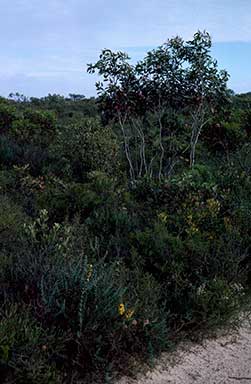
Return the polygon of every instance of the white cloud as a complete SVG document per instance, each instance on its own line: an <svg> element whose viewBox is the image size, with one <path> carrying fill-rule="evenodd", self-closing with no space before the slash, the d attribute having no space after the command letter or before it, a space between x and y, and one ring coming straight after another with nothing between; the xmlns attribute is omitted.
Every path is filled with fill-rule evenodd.
<svg viewBox="0 0 251 384"><path fill-rule="evenodd" d="M71 76L84 73L86 63L95 61L98 57L101 48L123 49L127 47L135 47L156 46L162 43L168 38L178 34L186 39L191 38L196 29L207 29L212 35L214 41L251 41L251 25L250 21L251 7L251 0L185 0L60 0L0 0L1 5L0 24L0 74L11 76L13 80L16 74L26 74L30 81L40 76L50 87L53 76L55 80L55 85L60 77L67 89ZM87 77L83 75L86 83L90 87Z"/></svg>

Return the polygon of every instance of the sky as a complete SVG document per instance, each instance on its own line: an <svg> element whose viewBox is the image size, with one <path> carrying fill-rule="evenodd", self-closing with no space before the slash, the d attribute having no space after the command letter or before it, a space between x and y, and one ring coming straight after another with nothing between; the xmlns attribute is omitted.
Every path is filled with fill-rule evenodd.
<svg viewBox="0 0 251 384"><path fill-rule="evenodd" d="M44 96L50 93L65 95L73 93L95 96L95 76L86 73L86 64L97 60L101 50L105 48L127 51L134 61L143 57L145 52L162 44L169 38L178 35L182 36L185 40L190 39L197 30L207 30L213 38L212 54L218 61L220 69L227 69L231 76L229 87L238 93L251 91L251 0L102 0L0 0L0 95L7 96L11 92L18 92L27 96Z"/></svg>

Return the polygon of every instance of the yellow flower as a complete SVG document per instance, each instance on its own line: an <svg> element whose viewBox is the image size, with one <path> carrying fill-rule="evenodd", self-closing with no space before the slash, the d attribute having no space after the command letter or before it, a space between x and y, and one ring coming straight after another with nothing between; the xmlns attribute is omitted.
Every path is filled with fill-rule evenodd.
<svg viewBox="0 0 251 384"><path fill-rule="evenodd" d="M168 216L165 212L161 212L158 216L158 217L160 220L161 221L164 223L166 223L168 218Z"/></svg>
<svg viewBox="0 0 251 384"><path fill-rule="evenodd" d="M192 216L190 213L187 217L187 221L189 225L190 223L191 225L193 217Z"/></svg>
<svg viewBox="0 0 251 384"><path fill-rule="evenodd" d="M121 317L122 316L123 316L125 312L125 307L123 303L120 303L118 307L118 311Z"/></svg>
<svg viewBox="0 0 251 384"><path fill-rule="evenodd" d="M132 315L133 317L134 311L133 309L130 309L126 311L125 316L127 320L131 319Z"/></svg>
<svg viewBox="0 0 251 384"><path fill-rule="evenodd" d="M190 231L192 234L199 232L199 231L198 227L194 224L191 224Z"/></svg>
<svg viewBox="0 0 251 384"><path fill-rule="evenodd" d="M228 217L224 217L224 223L225 227L229 232L232 228L232 223L230 218Z"/></svg>
<svg viewBox="0 0 251 384"><path fill-rule="evenodd" d="M220 208L220 203L219 201L212 198L207 200L207 206L209 210L210 210L212 214L217 214L219 212Z"/></svg>
<svg viewBox="0 0 251 384"><path fill-rule="evenodd" d="M93 271L93 265L91 264L88 265L87 277L87 281L89 281L92 275Z"/></svg>
<svg viewBox="0 0 251 384"><path fill-rule="evenodd" d="M186 229L186 232L189 234L194 234L198 232L199 232L199 228L197 226L193 221L193 217L192 214L189 214L188 216L187 214L186 221L189 226L190 227Z"/></svg>

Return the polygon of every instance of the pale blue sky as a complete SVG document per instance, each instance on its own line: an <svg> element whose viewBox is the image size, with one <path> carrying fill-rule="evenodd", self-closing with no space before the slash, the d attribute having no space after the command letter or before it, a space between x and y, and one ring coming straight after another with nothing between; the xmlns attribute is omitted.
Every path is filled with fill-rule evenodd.
<svg viewBox="0 0 251 384"><path fill-rule="evenodd" d="M209 31L214 40L213 54L218 60L220 67L227 69L231 75L229 86L237 92L251 91L251 18L251 0L123 0L0 0L0 94L6 96L11 92L17 91L28 96L41 96L51 93L67 94L72 93L81 93L88 96L95 95L95 78L85 73L86 63L95 62L102 48L118 49L128 51L134 60L141 57L146 51L163 43L168 38L178 34L187 39L191 38L194 32L199 29L205 29Z"/></svg>

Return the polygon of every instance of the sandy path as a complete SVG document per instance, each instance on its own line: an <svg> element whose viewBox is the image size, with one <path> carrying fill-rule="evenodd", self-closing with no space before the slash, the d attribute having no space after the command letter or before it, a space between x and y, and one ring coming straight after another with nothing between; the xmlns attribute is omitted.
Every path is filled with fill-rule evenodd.
<svg viewBox="0 0 251 384"><path fill-rule="evenodd" d="M172 354L168 353L163 354L154 370L148 372L137 379L124 378L117 384L190 384L194 383L199 384L251 384L251 326L243 326L239 331L226 336L222 336L215 339L206 340L200 345L181 345L176 353Z"/></svg>

